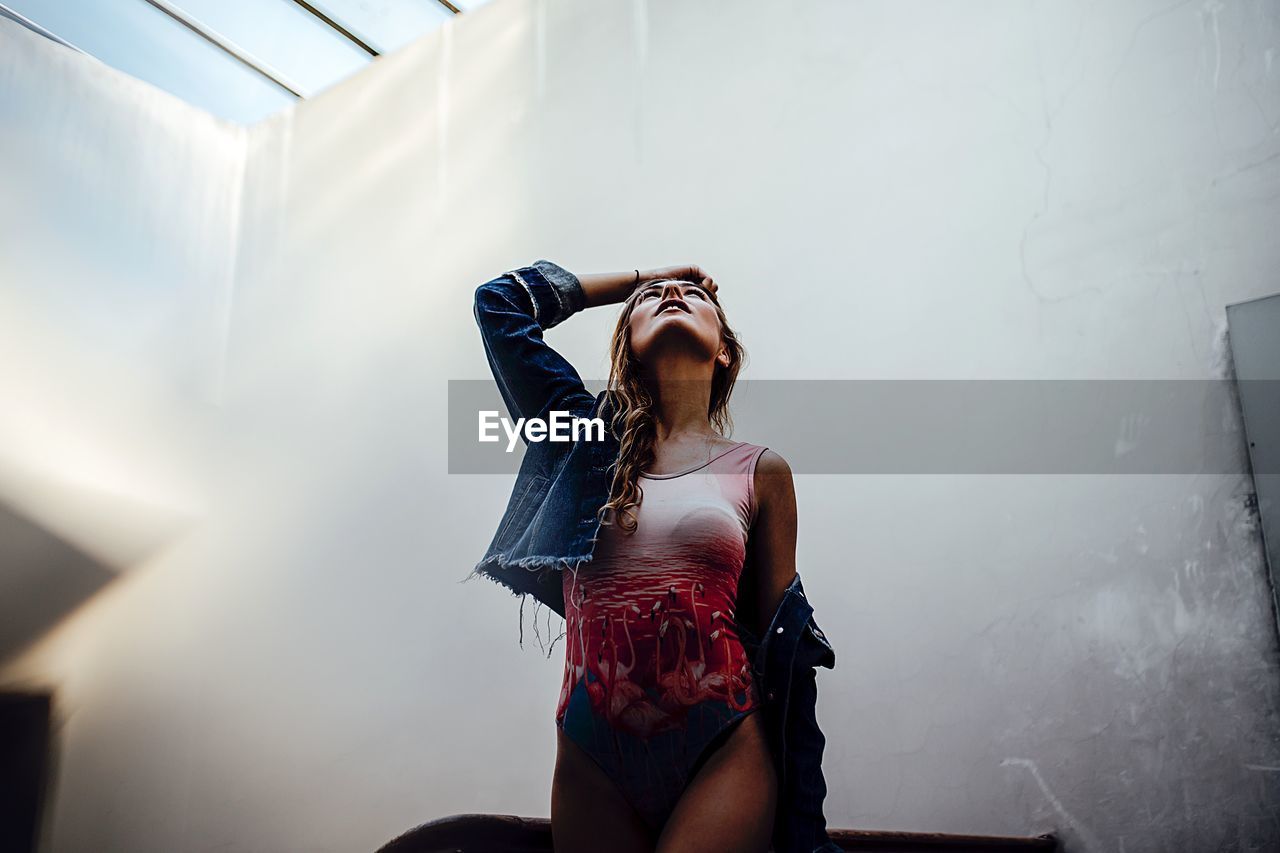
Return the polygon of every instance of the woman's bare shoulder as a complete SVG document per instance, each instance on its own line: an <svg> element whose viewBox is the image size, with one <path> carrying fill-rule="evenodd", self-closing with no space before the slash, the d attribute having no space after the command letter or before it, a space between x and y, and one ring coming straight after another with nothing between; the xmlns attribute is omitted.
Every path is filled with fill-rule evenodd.
<svg viewBox="0 0 1280 853"><path fill-rule="evenodd" d="M756 473L769 475L774 477L785 476L789 478L792 473L789 463L782 455L770 448L766 448L761 454L756 464Z"/></svg>
<svg viewBox="0 0 1280 853"><path fill-rule="evenodd" d="M794 506L795 500L794 484L791 467L785 457L771 449L765 449L760 455L757 461L754 476L754 487L760 506Z"/></svg>

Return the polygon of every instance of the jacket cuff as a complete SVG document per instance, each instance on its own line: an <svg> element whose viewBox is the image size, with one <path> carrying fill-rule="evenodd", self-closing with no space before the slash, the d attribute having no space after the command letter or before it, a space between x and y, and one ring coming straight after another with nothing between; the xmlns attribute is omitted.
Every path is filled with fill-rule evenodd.
<svg viewBox="0 0 1280 853"><path fill-rule="evenodd" d="M569 317L585 309L585 294L580 281L572 272L548 260L541 259L533 262L532 267L537 270L550 285L557 304L546 328L559 324Z"/></svg>

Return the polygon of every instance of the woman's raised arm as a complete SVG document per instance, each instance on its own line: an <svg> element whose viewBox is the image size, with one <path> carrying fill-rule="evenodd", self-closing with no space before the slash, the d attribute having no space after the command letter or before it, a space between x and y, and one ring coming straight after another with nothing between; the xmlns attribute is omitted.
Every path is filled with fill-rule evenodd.
<svg viewBox="0 0 1280 853"><path fill-rule="evenodd" d="M488 362L509 413L516 418L547 418L551 411L566 411L579 416L587 414L596 401L571 363L546 343L542 334L585 308L623 302L638 283L669 278L680 278L701 282L714 291L715 283L698 265L684 265L645 270L577 275L548 260L537 260L528 266L509 271L479 286L475 291L474 314L482 336Z"/></svg>
<svg viewBox="0 0 1280 853"><path fill-rule="evenodd" d="M620 272L592 274L580 276L580 280L585 296L585 308L624 302L637 286L646 282L668 279L681 279L704 285L714 293L718 287L712 277L696 264L687 264L644 270L631 270Z"/></svg>
<svg viewBox="0 0 1280 853"><path fill-rule="evenodd" d="M576 369L544 340L543 333L586 307L586 297L582 284L573 273L547 260L539 260L528 266L509 271L476 288L473 312L481 333L487 359L509 413L514 418L546 418L551 411L568 411L578 415L585 415L594 405L594 397L585 387Z"/></svg>

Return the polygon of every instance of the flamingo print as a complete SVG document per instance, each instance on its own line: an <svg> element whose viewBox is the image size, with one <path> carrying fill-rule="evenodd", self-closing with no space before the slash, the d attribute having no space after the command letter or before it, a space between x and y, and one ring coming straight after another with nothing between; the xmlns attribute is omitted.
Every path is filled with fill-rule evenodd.
<svg viewBox="0 0 1280 853"><path fill-rule="evenodd" d="M728 624L723 628L717 628L710 634L709 639L712 643L719 639L724 639L726 652L724 668L705 673L699 685L709 693L728 702L736 710L743 710L751 706L751 697L740 703L737 698L738 694L749 689L751 681L751 670L749 662L744 662L736 673L730 669L733 660L729 640ZM710 615L712 624L718 619L730 624L731 612L726 619L726 612L717 610Z"/></svg>
<svg viewBox="0 0 1280 853"><path fill-rule="evenodd" d="M674 668L660 677L657 685L663 690L661 701L663 708L681 711L698 702L702 697L699 692L697 683L689 669L689 665L685 655L687 631L682 620L676 623L681 630L676 635L678 649Z"/></svg>

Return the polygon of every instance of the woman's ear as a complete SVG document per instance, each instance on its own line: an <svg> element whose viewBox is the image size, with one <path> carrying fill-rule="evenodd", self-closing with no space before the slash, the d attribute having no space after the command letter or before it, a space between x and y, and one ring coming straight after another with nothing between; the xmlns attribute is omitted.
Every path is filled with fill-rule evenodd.
<svg viewBox="0 0 1280 853"><path fill-rule="evenodd" d="M722 346L715 360L723 367L728 367L730 363L730 356L727 347Z"/></svg>

